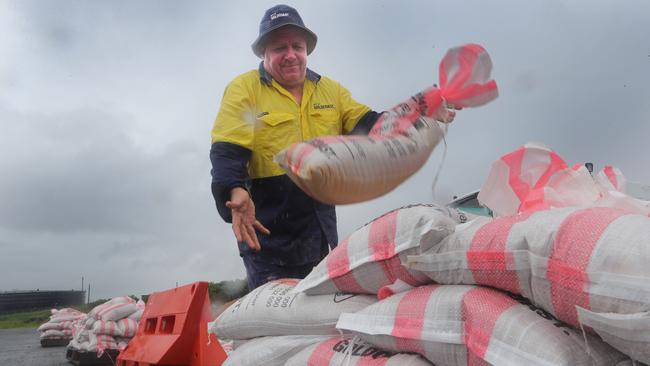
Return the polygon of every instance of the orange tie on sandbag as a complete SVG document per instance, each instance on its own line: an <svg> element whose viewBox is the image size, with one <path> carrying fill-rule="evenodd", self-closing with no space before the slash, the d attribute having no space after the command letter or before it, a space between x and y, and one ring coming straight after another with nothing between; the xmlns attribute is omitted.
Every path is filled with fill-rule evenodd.
<svg viewBox="0 0 650 366"><path fill-rule="evenodd" d="M490 79L492 64L488 53L480 45L470 44L449 50L440 64L440 88L431 87L382 114L367 136L326 136L295 144L277 154L274 159L303 191L322 202L333 204L347 204L361 202L386 194L420 169L444 134L434 118L445 120L448 106L461 107L473 107L485 104L495 99L498 94L496 82Z"/></svg>

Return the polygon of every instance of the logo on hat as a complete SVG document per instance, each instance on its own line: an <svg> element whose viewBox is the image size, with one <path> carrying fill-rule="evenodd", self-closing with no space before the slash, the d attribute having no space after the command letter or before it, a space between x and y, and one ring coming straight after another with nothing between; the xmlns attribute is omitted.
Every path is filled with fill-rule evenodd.
<svg viewBox="0 0 650 366"><path fill-rule="evenodd" d="M276 18L289 16L289 13L285 13L287 12L283 13L273 13L270 15L270 19L273 20L277 19Z"/></svg>

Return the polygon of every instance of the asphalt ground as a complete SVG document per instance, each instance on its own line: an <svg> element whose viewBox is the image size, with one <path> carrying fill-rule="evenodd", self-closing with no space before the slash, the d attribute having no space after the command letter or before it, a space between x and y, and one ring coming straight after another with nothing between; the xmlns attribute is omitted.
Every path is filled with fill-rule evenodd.
<svg viewBox="0 0 650 366"><path fill-rule="evenodd" d="M73 366L66 360L66 347L41 347L39 336L39 332L34 328L26 328L22 329L18 329L0 330L0 365L5 366Z"/></svg>

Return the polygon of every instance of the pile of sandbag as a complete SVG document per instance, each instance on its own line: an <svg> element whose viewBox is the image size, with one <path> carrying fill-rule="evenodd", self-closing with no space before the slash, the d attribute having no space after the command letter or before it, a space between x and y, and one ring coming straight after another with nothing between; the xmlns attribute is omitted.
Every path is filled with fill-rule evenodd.
<svg viewBox="0 0 650 366"><path fill-rule="evenodd" d="M433 281L449 284L477 284L490 286L521 295L561 320L584 331L597 334L608 343L636 360L650 364L650 266L650 220L645 203L625 194L625 179L619 169L608 166L592 178L582 165L569 167L554 151L537 144L527 144L513 152L505 155L496 162L479 196L480 200L498 214L496 219L482 218L458 227L455 232L430 251L408 258L408 268L426 273Z"/></svg>
<svg viewBox="0 0 650 366"><path fill-rule="evenodd" d="M90 311L85 318L81 320L75 328L73 334L73 339L68 346L76 350L90 352L97 352L98 358L108 349L119 350L123 350L135 335L138 328L138 323L144 311L145 304L142 300L136 301L130 297L125 296L121 297L116 297L104 303L97 306Z"/></svg>
<svg viewBox="0 0 650 366"><path fill-rule="evenodd" d="M341 314L358 312L377 302L376 294L379 289L391 284L399 279L413 285L419 285L430 281L427 276L419 275L405 269L401 264L401 258L409 254L416 254L453 232L455 224L448 209L429 205L414 205L389 212L363 227L343 241L335 251L313 271L311 275L300 284L302 288L312 287L315 291L304 291L296 285L299 280L287 279L273 281L261 286L233 304L209 325L209 331L217 335L220 340L232 341L233 349L224 365L328 365L345 360L351 365L371 364L376 361L388 365L425 365L430 364L420 356L403 354L378 348L336 328Z"/></svg>
<svg viewBox="0 0 650 366"><path fill-rule="evenodd" d="M59 340L63 341L72 339L72 335L74 327L77 323L85 317L84 313L72 308L65 308L61 309L51 309L51 313L50 320L37 328L40 333L40 340Z"/></svg>
<svg viewBox="0 0 650 366"><path fill-rule="evenodd" d="M637 312L647 309L647 274L639 268L650 259L645 257L650 237L638 223L650 220L645 216L615 212L610 208L572 208L543 210L533 214L493 219L481 217L466 223L454 222L448 209L427 205L414 205L389 212L349 235L303 281L283 280L265 284L234 304L210 325L210 331L222 339L234 339L235 346L227 364L240 365L268 364L273 365L329 365L333 362L368 363L354 357L394 357L401 363L447 365L631 365L631 359L647 362L647 316ZM336 297L355 295L356 303L342 306ZM608 241L626 244L617 252L605 249ZM509 239L519 243L511 253ZM515 223L522 238L515 240ZM424 264L434 263L437 267L420 268ZM397 361L385 358L386 365ZM535 243L527 248L521 242ZM420 355L409 360L407 354Z"/></svg>
<svg viewBox="0 0 650 366"><path fill-rule="evenodd" d="M455 234L455 226L471 226L473 222L462 224L450 220L450 212L443 208L415 206L390 212L351 234L298 285L297 289L309 294L321 294L333 291L376 294L380 301L356 313L348 312L341 315L336 327L341 331L356 335L364 342L384 351L419 354L435 365L468 365L483 364L506 365L615 365L627 361L628 357L617 351L594 335L586 334L558 320L523 297L511 295L486 287L431 284L433 279L425 280L420 276L427 273L414 268L405 268L403 264L409 258L419 257L436 250ZM410 245L394 238L406 238ZM429 230L418 229L426 226Z"/></svg>

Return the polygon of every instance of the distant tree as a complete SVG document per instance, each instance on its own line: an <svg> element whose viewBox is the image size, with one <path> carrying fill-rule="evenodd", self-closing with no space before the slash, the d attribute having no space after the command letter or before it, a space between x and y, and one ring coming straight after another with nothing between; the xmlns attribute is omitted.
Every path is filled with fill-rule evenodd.
<svg viewBox="0 0 650 366"><path fill-rule="evenodd" d="M219 302L224 303L242 297L248 293L247 282L241 279L226 281L214 282L210 282L208 286L209 295L211 302Z"/></svg>

